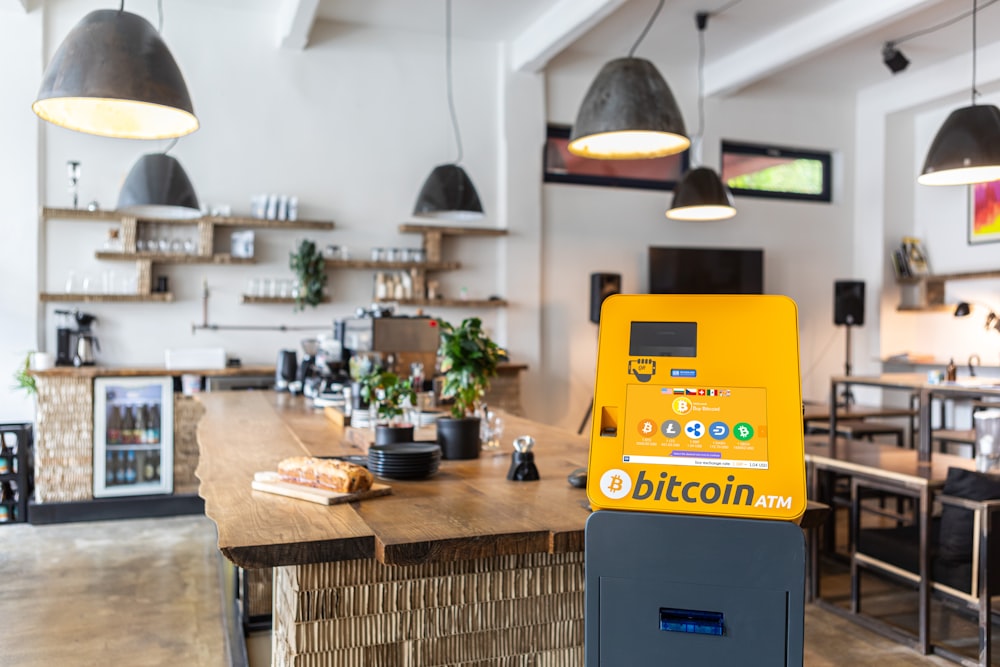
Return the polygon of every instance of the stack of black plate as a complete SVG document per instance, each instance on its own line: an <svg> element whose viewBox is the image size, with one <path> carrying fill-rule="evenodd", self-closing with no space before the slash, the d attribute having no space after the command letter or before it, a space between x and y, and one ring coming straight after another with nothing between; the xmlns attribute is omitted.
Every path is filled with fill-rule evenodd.
<svg viewBox="0 0 1000 667"><path fill-rule="evenodd" d="M437 444L429 443L406 442L370 446L368 456L368 469L375 475L383 478L403 480L422 479L435 473L439 468L441 457L441 449Z"/></svg>

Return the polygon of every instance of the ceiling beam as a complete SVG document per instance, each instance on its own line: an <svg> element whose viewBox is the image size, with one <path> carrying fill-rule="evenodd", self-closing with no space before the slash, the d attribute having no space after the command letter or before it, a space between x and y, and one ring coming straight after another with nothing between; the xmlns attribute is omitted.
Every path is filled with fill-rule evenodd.
<svg viewBox="0 0 1000 667"><path fill-rule="evenodd" d="M315 21L319 0L284 0L278 11L278 44L280 48L294 50L304 50L308 44L310 31Z"/></svg>
<svg viewBox="0 0 1000 667"><path fill-rule="evenodd" d="M559 0L521 34L512 41L511 52L511 66L517 72L536 73L542 70L550 60L626 2L626 0Z"/></svg>
<svg viewBox="0 0 1000 667"><path fill-rule="evenodd" d="M825 50L830 49L877 29L893 21L937 3L942 0L841 0L775 30L747 45L706 65L704 75L706 96L731 94L776 72L796 64Z"/></svg>
<svg viewBox="0 0 1000 667"><path fill-rule="evenodd" d="M31 0L0 0L0 9L7 10L15 10L25 12L29 11L29 4Z"/></svg>

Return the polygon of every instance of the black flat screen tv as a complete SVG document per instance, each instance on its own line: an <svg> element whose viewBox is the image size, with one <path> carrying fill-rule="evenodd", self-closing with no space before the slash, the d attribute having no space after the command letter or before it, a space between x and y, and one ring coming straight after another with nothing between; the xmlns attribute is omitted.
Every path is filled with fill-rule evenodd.
<svg viewBox="0 0 1000 667"><path fill-rule="evenodd" d="M764 283L763 274L763 249L670 247L649 247L649 294L763 294Z"/></svg>

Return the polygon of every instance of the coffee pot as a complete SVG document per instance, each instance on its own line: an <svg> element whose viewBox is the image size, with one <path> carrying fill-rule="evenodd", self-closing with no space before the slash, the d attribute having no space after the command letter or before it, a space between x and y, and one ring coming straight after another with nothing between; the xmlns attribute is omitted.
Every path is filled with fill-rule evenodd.
<svg viewBox="0 0 1000 667"><path fill-rule="evenodd" d="M77 335L76 351L73 362L76 367L96 365L96 351L100 350L99 342L95 334L88 332L82 332Z"/></svg>

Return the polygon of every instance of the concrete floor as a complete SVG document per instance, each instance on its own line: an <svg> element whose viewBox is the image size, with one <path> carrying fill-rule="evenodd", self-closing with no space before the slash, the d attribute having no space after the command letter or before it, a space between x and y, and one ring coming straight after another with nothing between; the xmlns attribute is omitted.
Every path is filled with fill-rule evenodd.
<svg viewBox="0 0 1000 667"><path fill-rule="evenodd" d="M223 628L215 527L204 515L168 518L36 526L16 524L0 525L0 664L10 667L36 667L98 665L220 667L229 663Z"/></svg>
<svg viewBox="0 0 1000 667"><path fill-rule="evenodd" d="M224 635L214 524L204 517L184 517L39 526L12 524L0 526L0 664L9 667L49 667L53 665L99 665L221 667L229 664ZM954 665L939 658L924 657L820 608L807 606L805 626L805 665L813 667L845 666L906 667L925 665ZM268 646L266 635L251 640L251 662L267 661Z"/></svg>

